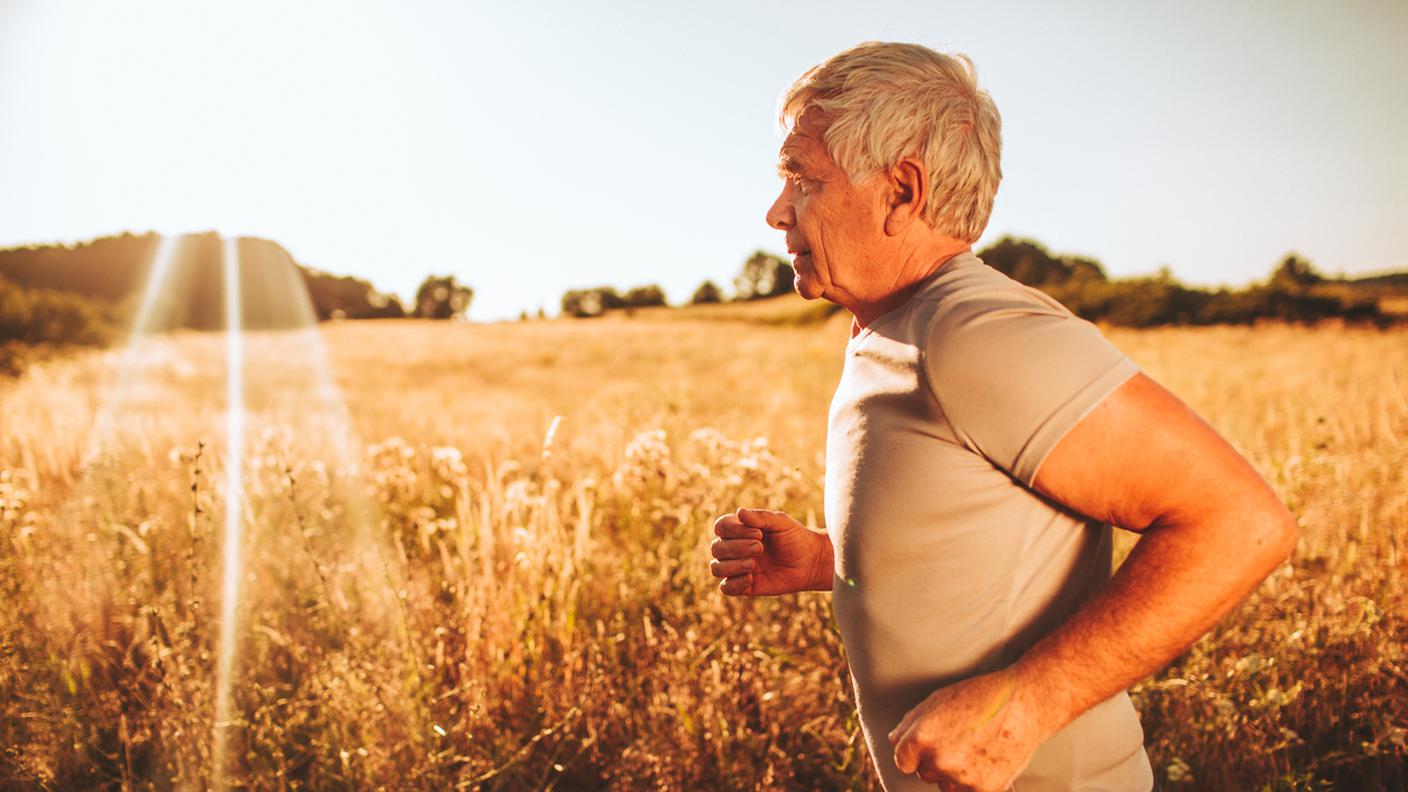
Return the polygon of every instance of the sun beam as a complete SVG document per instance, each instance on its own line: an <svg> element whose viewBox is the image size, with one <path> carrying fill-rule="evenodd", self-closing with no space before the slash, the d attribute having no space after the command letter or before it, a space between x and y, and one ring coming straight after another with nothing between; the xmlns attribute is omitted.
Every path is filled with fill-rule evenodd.
<svg viewBox="0 0 1408 792"><path fill-rule="evenodd" d="M219 659L216 679L217 693L214 732L213 785L216 790L225 788L225 755L230 732L237 722L231 711L231 696L236 648L236 625L242 563L242 476L244 433L243 366L240 269L237 239L227 238L224 242L224 284L226 325L225 346L227 363L226 432L227 437L225 527L222 556L222 575Z"/></svg>

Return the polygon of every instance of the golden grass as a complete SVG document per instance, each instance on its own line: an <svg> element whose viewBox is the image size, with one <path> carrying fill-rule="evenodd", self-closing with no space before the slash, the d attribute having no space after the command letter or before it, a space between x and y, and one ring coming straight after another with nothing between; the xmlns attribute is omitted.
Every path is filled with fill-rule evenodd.
<svg viewBox="0 0 1408 792"><path fill-rule="evenodd" d="M874 788L848 695L843 653L824 593L749 602L722 599L705 569L712 517L742 504L782 507L820 523L825 414L846 334L843 316L807 328L638 316L479 326L388 321L329 325L322 330L341 395L319 386L320 355L306 333L250 337L246 569L230 781L257 788L730 789ZM189 333L132 362L137 375L116 383L117 352L44 362L0 391L0 787L202 788L210 782L223 500L223 349L220 338ZM1403 783L1408 739L1408 544L1408 332L1273 327L1110 331L1111 338L1227 435L1263 472L1300 518L1304 535L1294 558L1212 634L1135 692L1157 774L1171 786L1202 789L1392 788Z"/></svg>
<svg viewBox="0 0 1408 792"><path fill-rule="evenodd" d="M838 305L820 300L809 301L792 292L778 296L742 302L733 302L638 309L620 314L649 319L697 321L736 321L775 326L798 326L823 322L842 310Z"/></svg>

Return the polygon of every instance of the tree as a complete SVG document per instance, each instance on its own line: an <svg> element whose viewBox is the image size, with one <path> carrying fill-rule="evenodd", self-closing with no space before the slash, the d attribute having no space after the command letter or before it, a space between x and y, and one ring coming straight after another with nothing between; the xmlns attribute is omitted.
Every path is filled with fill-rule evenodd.
<svg viewBox="0 0 1408 792"><path fill-rule="evenodd" d="M718 286L710 280L705 280L695 291L690 300L690 304L712 304L722 302L722 294Z"/></svg>
<svg viewBox="0 0 1408 792"><path fill-rule="evenodd" d="M629 289L623 298L626 308L632 308L666 306L667 302L663 289L655 283Z"/></svg>
<svg viewBox="0 0 1408 792"><path fill-rule="evenodd" d="M793 267L780 257L760 250L754 252L745 262L741 272L734 280L737 300L746 300L759 299L784 294L793 289Z"/></svg>
<svg viewBox="0 0 1408 792"><path fill-rule="evenodd" d="M350 319L383 318L401 318L406 315L398 297L376 291L369 282L348 276L337 276L300 266L301 275L318 319L325 320L335 317Z"/></svg>
<svg viewBox="0 0 1408 792"><path fill-rule="evenodd" d="M1037 287L1052 286L1075 280L1084 282L1105 281L1106 277L1102 266L1092 259L1073 256L1058 258L1054 256L1042 245L1034 241L1006 236L976 254L988 265L1024 284Z"/></svg>
<svg viewBox="0 0 1408 792"><path fill-rule="evenodd" d="M448 319L462 316L468 310L474 294L472 287L459 284L453 275L439 276L431 275L424 280L417 291L415 299L415 316L419 318L438 319Z"/></svg>
<svg viewBox="0 0 1408 792"><path fill-rule="evenodd" d="M1295 253L1289 253L1272 273L1268 283L1269 287L1276 290L1294 292L1299 291L1324 281L1324 279L1307 260L1299 258Z"/></svg>
<svg viewBox="0 0 1408 792"><path fill-rule="evenodd" d="M604 286L589 289L571 290L562 295L561 314L580 318L599 316L607 310L625 307L625 301L612 287Z"/></svg>
<svg viewBox="0 0 1408 792"><path fill-rule="evenodd" d="M1107 276L1101 264L1094 259L1078 256L1065 256L1059 260L1067 272L1066 281L1085 282L1107 281Z"/></svg>

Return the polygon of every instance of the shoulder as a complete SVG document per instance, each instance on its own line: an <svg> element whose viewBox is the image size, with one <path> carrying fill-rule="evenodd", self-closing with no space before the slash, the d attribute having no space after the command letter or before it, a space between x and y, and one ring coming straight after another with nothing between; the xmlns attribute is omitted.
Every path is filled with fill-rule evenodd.
<svg viewBox="0 0 1408 792"><path fill-rule="evenodd" d="M956 365L986 369L994 357L1017 353L1057 333L1099 337L1098 329L1073 314L1055 299L1038 290L1017 282L969 255L947 277L938 279L924 294L923 327L919 335L922 358L926 366L946 369Z"/></svg>
<svg viewBox="0 0 1408 792"><path fill-rule="evenodd" d="M925 282L916 293L912 302L914 317L925 322L924 331L933 323L961 323L970 318L1005 310L1015 310L1027 313L1052 313L1071 317L1070 312L1059 302L1045 293L1020 283L988 265L971 252L965 252L953 258Z"/></svg>
<svg viewBox="0 0 1408 792"><path fill-rule="evenodd" d="M1060 303L985 266L964 266L944 288L925 295L933 298L920 344L921 372L950 425L965 444L1026 481L1046 449L1047 434L1058 435L1117 384L1138 370L1092 323L1075 316Z"/></svg>

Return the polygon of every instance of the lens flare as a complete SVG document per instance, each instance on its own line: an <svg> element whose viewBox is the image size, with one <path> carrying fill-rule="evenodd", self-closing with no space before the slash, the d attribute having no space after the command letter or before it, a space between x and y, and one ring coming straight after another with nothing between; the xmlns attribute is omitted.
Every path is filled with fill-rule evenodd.
<svg viewBox="0 0 1408 792"><path fill-rule="evenodd" d="M303 273L284 249L262 239L225 239L212 233L161 237L155 245L124 350L95 353L84 369L87 378L28 376L24 387L37 391L62 389L73 406L59 413L73 428L54 435L67 444L33 466L73 477L60 524L87 554L81 568L102 571L134 542L148 548L159 535L187 572L160 579L163 606L140 604L156 653L173 659L161 682L173 699L193 706L191 727L172 736L173 754L198 760L184 765L171 782L179 788L243 789L252 780L244 759L252 709L269 706L256 682L271 673L261 660L271 647L313 637L277 633L261 615L306 608L308 595L323 603L304 620L320 637L335 633L341 649L408 670L415 681L422 672L400 596L399 568L383 550L379 504L368 495L360 464L364 455L336 379ZM108 587L109 578L93 573L63 589L73 624L103 623L128 593ZM417 705L386 713L396 730L430 729L429 714ZM320 587L311 595L290 582L312 566ZM173 510L154 507L160 493L179 493L182 504ZM360 683L356 669L338 672ZM190 629L168 630L174 622Z"/></svg>
<svg viewBox="0 0 1408 792"><path fill-rule="evenodd" d="M242 478L244 434L243 367L240 266L237 239L227 239L224 246L225 344L227 370L226 409L226 492L224 526L219 650L216 683L217 696L215 709L213 765L213 787L218 790L225 788L225 758L230 731L238 724L231 711L231 697L236 647L236 626L242 569Z"/></svg>

